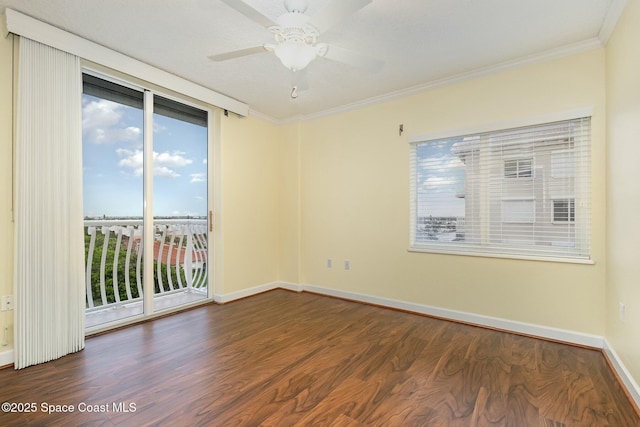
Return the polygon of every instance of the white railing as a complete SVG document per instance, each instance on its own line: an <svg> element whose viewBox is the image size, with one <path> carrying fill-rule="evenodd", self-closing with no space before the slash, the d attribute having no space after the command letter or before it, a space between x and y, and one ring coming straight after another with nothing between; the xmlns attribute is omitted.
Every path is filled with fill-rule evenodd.
<svg viewBox="0 0 640 427"><path fill-rule="evenodd" d="M87 312L104 308L142 300L143 284L142 276L143 268L143 220L85 220L85 230L86 294ZM187 291L200 292L206 295L207 279L207 225L205 219L154 219L154 289L156 295Z"/></svg>

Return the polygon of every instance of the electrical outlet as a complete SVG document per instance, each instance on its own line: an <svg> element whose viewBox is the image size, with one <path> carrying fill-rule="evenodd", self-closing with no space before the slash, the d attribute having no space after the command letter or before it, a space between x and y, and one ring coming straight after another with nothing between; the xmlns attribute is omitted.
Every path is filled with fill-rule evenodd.
<svg viewBox="0 0 640 427"><path fill-rule="evenodd" d="M619 304L619 315L620 321L624 321L625 319L625 306L621 301Z"/></svg>
<svg viewBox="0 0 640 427"><path fill-rule="evenodd" d="M327 268L332 268L332 266L333 262L331 258L330 258L328 259L327 260Z"/></svg>
<svg viewBox="0 0 640 427"><path fill-rule="evenodd" d="M11 295L5 295L0 298L0 311L8 311L13 310L13 296Z"/></svg>
<svg viewBox="0 0 640 427"><path fill-rule="evenodd" d="M349 260L345 260L344 265L345 270L350 270L351 266L351 264Z"/></svg>

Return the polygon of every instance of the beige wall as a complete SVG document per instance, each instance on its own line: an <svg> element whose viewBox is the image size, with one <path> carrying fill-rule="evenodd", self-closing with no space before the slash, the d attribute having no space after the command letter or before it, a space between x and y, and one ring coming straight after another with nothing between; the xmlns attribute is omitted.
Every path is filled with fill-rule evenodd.
<svg viewBox="0 0 640 427"><path fill-rule="evenodd" d="M637 164L640 159L640 51L637 44L640 39L640 0L630 0L607 47L607 62L608 160L607 187L608 193L607 208L607 241L608 251L606 336L637 382L640 382L640 245L640 226L638 222L640 207L640 171ZM624 303L626 308L625 321L620 321L618 307L619 302Z"/></svg>
<svg viewBox="0 0 640 427"><path fill-rule="evenodd" d="M300 124L293 124L284 127L284 132L280 144L279 189L279 206L280 210L279 223L279 280L286 283L300 284L300 263L300 176Z"/></svg>
<svg viewBox="0 0 640 427"><path fill-rule="evenodd" d="M2 236L0 240L0 295L6 295L13 294L13 232L12 209L12 100L13 73L12 48L13 44L12 37L0 38L0 228ZM0 353L13 348L12 336L13 328L13 312L0 312ZM4 346L5 334L8 345ZM0 28L0 33L4 34L4 30ZM4 27L3 22L0 27Z"/></svg>
<svg viewBox="0 0 640 427"><path fill-rule="evenodd" d="M263 120L249 117L243 119L229 113L229 117L221 117L222 144L221 153L221 216L222 236L221 273L220 282L216 284L215 294L229 294L234 292L277 281L279 266L279 185L280 143L283 138L284 130Z"/></svg>
<svg viewBox="0 0 640 427"><path fill-rule="evenodd" d="M604 335L605 296L605 52L600 49L540 64L533 65L445 87L395 101L304 123L301 130L301 233L302 237L301 278L303 283L439 307L599 335ZM409 240L409 151L407 136L515 120L576 109L593 106L592 134L593 146L593 265L584 265L416 253L407 252ZM351 271L344 271L344 260L351 260ZM398 136L398 124L404 124L405 134ZM327 257L334 260L334 268L326 268Z"/></svg>

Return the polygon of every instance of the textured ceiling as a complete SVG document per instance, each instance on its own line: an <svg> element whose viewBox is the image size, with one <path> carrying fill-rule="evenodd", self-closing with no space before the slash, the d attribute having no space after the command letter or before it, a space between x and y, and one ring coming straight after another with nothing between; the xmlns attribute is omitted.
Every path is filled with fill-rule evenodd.
<svg viewBox="0 0 640 427"><path fill-rule="evenodd" d="M379 72L372 73L324 58L317 58L306 70L309 87L295 100L289 96L293 79L292 72L284 68L273 54L268 52L218 63L209 60L207 56L273 42L270 32L218 0L0 0L0 10L8 7L187 79L248 104L252 110L281 121L312 116L348 105L426 85L435 81L558 49L594 45L610 25L612 10L620 7L621 0L375 0L321 35L320 41L352 50L384 61L385 65ZM244 0L274 20L285 11L282 0ZM312 15L330 0L311 0L307 14Z"/></svg>

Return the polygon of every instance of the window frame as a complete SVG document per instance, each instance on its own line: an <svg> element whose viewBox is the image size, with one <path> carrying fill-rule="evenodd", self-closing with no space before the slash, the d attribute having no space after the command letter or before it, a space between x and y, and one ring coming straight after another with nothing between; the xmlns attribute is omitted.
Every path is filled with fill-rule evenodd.
<svg viewBox="0 0 640 427"><path fill-rule="evenodd" d="M104 70L99 66L81 61L81 74L143 94L143 111L145 126L143 141L145 165L153 165L153 117L156 98L164 99L162 107L170 107L174 103L206 113L207 141L207 170L208 182L206 191L208 200L207 213L210 220L218 200L215 197L218 180L215 174L219 170L218 155L219 144L215 143L215 137L219 123L220 110L197 99L192 99L187 95L157 86L151 82L142 81L118 71ZM141 321L163 313L177 312L187 307L207 304L214 300L216 281L215 275L208 276L207 293L206 298L189 304L157 309L152 300L154 294L153 251L144 251L143 293L153 296L143 300L143 312L112 322L92 326L85 329L85 333L89 334ZM143 175L144 210L143 215L144 220L143 245L147 247L153 247L155 231L153 209L153 171ZM208 252L207 265L214 266L218 264L218 260L214 255L217 242L214 231L210 229L207 235L207 246L213 249ZM164 111L156 113L169 117L178 118L170 113Z"/></svg>
<svg viewBox="0 0 640 427"><path fill-rule="evenodd" d="M551 209L552 217L552 223L564 225L569 224L575 224L575 198L571 197L552 198L552 211ZM561 202L567 203L567 219L556 219L556 203L563 203Z"/></svg>
<svg viewBox="0 0 640 427"><path fill-rule="evenodd" d="M533 156L510 156L503 159L503 178L509 180L520 180L533 179L534 177L535 165ZM513 176L507 175L507 162L516 162L515 175ZM529 169L521 168L520 164L524 162L529 162ZM528 170L528 175L521 175L521 172L524 172Z"/></svg>
<svg viewBox="0 0 640 427"><path fill-rule="evenodd" d="M409 136L407 141L410 145L410 213L409 252L449 254L455 255L515 259L584 264L594 264L592 242L591 204L591 173L592 129L593 107L519 119L507 122L485 124L468 128L454 129ZM444 139L476 137L478 134L507 132L520 127L541 126L552 126L557 122L571 121L583 119L583 125L575 125L579 131L576 137L571 134L571 148L565 149L575 154L575 175L584 173L584 182L575 183L575 193L568 197L561 197L545 195L545 199L534 203L549 203L548 200L573 198L575 207L574 222L563 222L558 224L563 225L571 224L583 234L576 232L575 243L567 253L554 252L544 253L541 245L530 250L520 248L516 252L512 251L512 245L508 243L491 245L490 251L483 243L478 245L471 239L458 247L437 242L417 241L417 224L419 219L417 203L417 159L417 146L422 143L433 142ZM516 179L531 181L531 185L535 185L538 165L533 153L532 178L525 177ZM503 163L500 177L503 182L517 181L511 178L505 178ZM496 216L480 220L486 224L496 221ZM514 158L522 158L529 157L528 153L518 154L513 153ZM469 218L462 218L463 224ZM550 176L550 170L544 174ZM547 215L542 212L535 215ZM548 204L544 211L549 211ZM491 179L498 178L493 174Z"/></svg>

